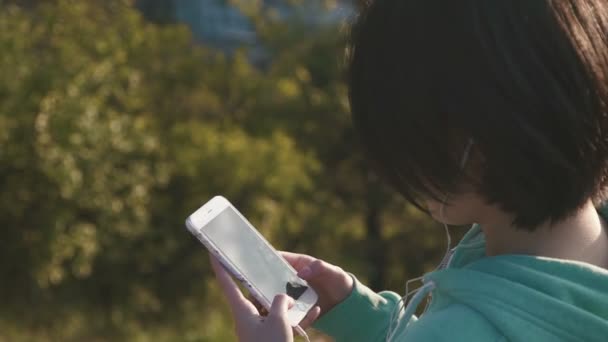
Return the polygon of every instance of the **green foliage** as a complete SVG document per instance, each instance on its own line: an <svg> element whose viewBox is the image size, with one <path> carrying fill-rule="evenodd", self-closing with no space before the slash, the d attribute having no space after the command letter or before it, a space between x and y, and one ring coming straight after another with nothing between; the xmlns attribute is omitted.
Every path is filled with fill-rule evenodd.
<svg viewBox="0 0 608 342"><path fill-rule="evenodd" d="M224 194L279 248L308 253L335 262L376 286L398 289L405 279L433 266L443 249L442 233L424 217L383 188L366 166L349 123L345 84L341 80L343 36L337 26L312 32L273 19L254 6L248 10L273 59L265 70L251 66L243 49L230 58L195 44L186 28L178 25L158 26L143 20L130 1L56 1L31 2L23 7L8 2L0 13L0 181L0 225L4 226L0 247L0 341L175 341L228 341L234 339L227 311L217 292L203 248L182 228L185 217L213 195Z"/></svg>

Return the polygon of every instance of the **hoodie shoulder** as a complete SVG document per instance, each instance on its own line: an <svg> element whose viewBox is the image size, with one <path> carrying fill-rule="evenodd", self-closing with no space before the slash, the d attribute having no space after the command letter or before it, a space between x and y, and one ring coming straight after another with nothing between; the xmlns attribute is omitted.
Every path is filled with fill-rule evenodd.
<svg viewBox="0 0 608 342"><path fill-rule="evenodd" d="M410 323L407 327L394 341L420 342L433 341L486 341L499 342L506 341L505 337L486 319L473 309L465 305L456 303L452 303L436 311L429 311L421 316L418 320Z"/></svg>

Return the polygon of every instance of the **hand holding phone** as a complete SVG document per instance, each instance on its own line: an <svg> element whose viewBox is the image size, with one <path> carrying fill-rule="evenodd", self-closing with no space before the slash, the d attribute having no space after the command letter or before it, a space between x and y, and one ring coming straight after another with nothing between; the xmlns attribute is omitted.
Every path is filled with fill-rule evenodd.
<svg viewBox="0 0 608 342"><path fill-rule="evenodd" d="M276 341L279 342L293 342L293 333L291 325L287 321L287 311L294 302L286 295L278 295L273 301L267 316L263 317L258 314L257 309L249 300L244 297L240 290L226 270L212 254L211 257L211 263L221 288L230 305L235 322L236 332L240 342ZM318 306L310 311L308 316L299 324L302 326L308 326L318 315L320 310ZM308 338L301 329L299 332L308 340Z"/></svg>
<svg viewBox="0 0 608 342"><path fill-rule="evenodd" d="M347 298L351 293L353 289L354 283L353 277L341 268L337 266L308 255L286 252L283 251L279 252L298 272L298 276L305 280L314 288L317 293L319 298L317 304L321 308L320 316L327 312Z"/></svg>

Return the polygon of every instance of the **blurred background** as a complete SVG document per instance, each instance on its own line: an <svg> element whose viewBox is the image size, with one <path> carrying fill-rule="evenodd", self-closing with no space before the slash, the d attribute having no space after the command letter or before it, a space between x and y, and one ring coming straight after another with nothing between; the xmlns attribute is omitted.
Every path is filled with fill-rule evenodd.
<svg viewBox="0 0 608 342"><path fill-rule="evenodd" d="M375 290L389 289L402 292L405 280L432 269L442 256L446 245L443 229L385 187L368 167L350 123L344 72L348 23L354 19L359 3L355 0L204 0L0 1L0 227L0 341L235 341L230 318L214 281L205 249L184 228L184 218L213 196L220 193L233 202L277 249L310 254L342 266ZM316 341L328 340L319 334L313 334Z"/></svg>

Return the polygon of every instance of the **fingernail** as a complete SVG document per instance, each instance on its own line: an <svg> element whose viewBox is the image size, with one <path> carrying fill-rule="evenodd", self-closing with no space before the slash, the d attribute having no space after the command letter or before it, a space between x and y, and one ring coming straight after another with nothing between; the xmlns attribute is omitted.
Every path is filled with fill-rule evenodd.
<svg viewBox="0 0 608 342"><path fill-rule="evenodd" d="M298 275L303 278L310 276L312 272L310 268L308 267L304 267L306 268L301 269Z"/></svg>

